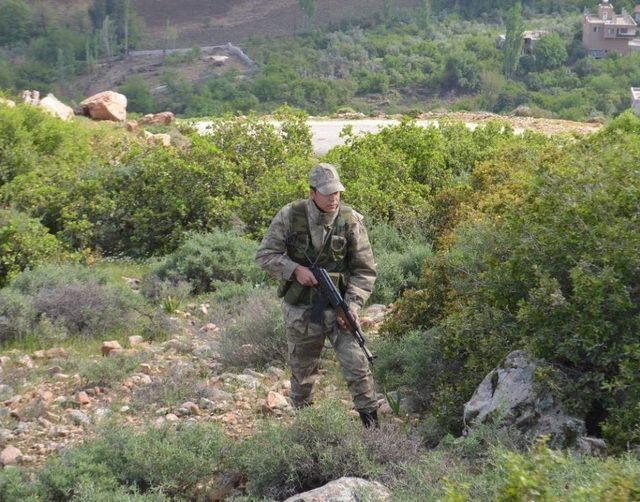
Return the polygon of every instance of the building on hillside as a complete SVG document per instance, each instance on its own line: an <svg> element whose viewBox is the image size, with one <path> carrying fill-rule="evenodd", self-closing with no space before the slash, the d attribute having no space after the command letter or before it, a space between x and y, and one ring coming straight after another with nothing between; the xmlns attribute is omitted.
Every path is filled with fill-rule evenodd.
<svg viewBox="0 0 640 502"><path fill-rule="evenodd" d="M631 105L634 112L639 116L640 116L640 88L633 88L632 86L631 91Z"/></svg>
<svg viewBox="0 0 640 502"><path fill-rule="evenodd" d="M523 32L523 41L522 54L532 54L535 46L536 42L545 35L549 33L547 30L528 30ZM502 49L506 40L506 34L500 34L496 39L496 48Z"/></svg>
<svg viewBox="0 0 640 502"><path fill-rule="evenodd" d="M640 4L638 5L636 5L634 11L634 18L637 24L640 24Z"/></svg>
<svg viewBox="0 0 640 502"><path fill-rule="evenodd" d="M599 4L597 14L592 14L586 10L583 17L583 28L582 41L589 54L594 57L603 57L609 53L615 52L624 54L640 48L639 40L634 40L637 34L637 22L624 8L620 14L616 14L614 8L608 0L604 0Z"/></svg>

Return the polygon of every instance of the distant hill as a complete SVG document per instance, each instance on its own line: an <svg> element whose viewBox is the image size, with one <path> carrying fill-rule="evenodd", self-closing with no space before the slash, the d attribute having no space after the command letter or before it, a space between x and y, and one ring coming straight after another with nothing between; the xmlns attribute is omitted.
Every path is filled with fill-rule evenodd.
<svg viewBox="0 0 640 502"><path fill-rule="evenodd" d="M303 29L304 16L298 5L298 0L182 0L178 2L174 0L136 0L134 4L137 11L144 18L152 41L163 38L168 21L178 29L178 44L182 46L199 45L213 45L227 42L238 43L252 36L259 35L273 36L288 35ZM383 10L384 0L316 0L316 13L310 25L316 27L353 20L370 18ZM419 0L395 0L394 8L405 8L417 5Z"/></svg>
<svg viewBox="0 0 640 502"><path fill-rule="evenodd" d="M298 5L299 0L133 0L132 5L145 22L148 36L143 48L157 48L162 44L168 23L178 31L177 46L188 47L196 45L215 45L228 42L239 43L253 36L268 36L289 35L302 31L305 21L304 16ZM358 20L372 19L383 12L385 0L316 0L316 13L311 22L311 27L318 27ZM91 0L30 0L30 4L44 12L53 11L60 16L69 16L78 11L86 11L91 4ZM393 9L402 9L414 7L419 4L419 0L393 0Z"/></svg>

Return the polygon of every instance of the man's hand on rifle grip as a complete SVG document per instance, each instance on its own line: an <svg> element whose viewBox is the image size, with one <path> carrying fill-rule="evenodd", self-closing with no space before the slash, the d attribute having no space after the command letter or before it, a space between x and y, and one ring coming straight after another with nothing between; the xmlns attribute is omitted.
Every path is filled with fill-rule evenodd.
<svg viewBox="0 0 640 502"><path fill-rule="evenodd" d="M297 282L306 287L313 287L317 285L317 281L314 275L309 268L305 267L299 264L294 271L294 276Z"/></svg>
<svg viewBox="0 0 640 502"><path fill-rule="evenodd" d="M348 329L348 323L344 313L342 310L340 310L337 317L337 322L340 328L344 329ZM359 324L359 319L357 313L357 312L353 311L355 310L351 308L349 309L357 324L358 322Z"/></svg>

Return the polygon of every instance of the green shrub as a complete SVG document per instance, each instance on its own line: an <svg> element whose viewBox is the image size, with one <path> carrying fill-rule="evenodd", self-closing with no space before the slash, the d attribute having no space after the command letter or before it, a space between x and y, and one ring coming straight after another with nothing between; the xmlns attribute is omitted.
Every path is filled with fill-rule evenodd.
<svg viewBox="0 0 640 502"><path fill-rule="evenodd" d="M47 229L36 219L30 218L26 215L9 209L0 209L0 288L10 281L16 274L29 267L34 268L47 260L61 257L63 248L56 237L48 233Z"/></svg>
<svg viewBox="0 0 640 502"><path fill-rule="evenodd" d="M213 322L217 322L221 329L220 338L220 353L222 362L229 366L241 368L252 367L263 367L275 362L281 364L286 362L288 352L283 319L280 304L273 288L256 290L238 302L232 300L227 303L229 319L220 323L220 317L211 315Z"/></svg>
<svg viewBox="0 0 640 502"><path fill-rule="evenodd" d="M156 378L151 384L136 388L134 392L132 404L134 408L144 411L150 409L155 410L161 407L177 407L187 401L198 402L200 398L211 398L211 387L208 383L209 371L200 369L188 363L177 363L168 368L163 374L161 378Z"/></svg>
<svg viewBox="0 0 640 502"><path fill-rule="evenodd" d="M430 406L449 426L459 419L461 406L487 372L510 351L522 347L568 374L561 388L570 411L585 418L601 406L606 417L598 423L589 423L589 429L597 433L599 428L617 446L640 442L637 409L640 387L636 376L640 370L637 354L637 328L640 306L633 292L637 281L639 233L636 228L634 195L640 188L636 168L640 153L637 135L607 131L561 149L550 143L544 152L534 150L515 168L499 160L491 161L500 175L482 196L468 216L456 228L433 261L425 269L422 294L414 294L406 299L411 308L397 310L397 316L413 311L410 323L401 320L391 330L400 337L406 327L437 328L431 342L433 351L440 351L445 369ZM492 171L483 165L483 177ZM417 378L416 389L424 384Z"/></svg>
<svg viewBox="0 0 640 502"><path fill-rule="evenodd" d="M104 275L92 269L77 265L45 265L36 269L21 272L7 288L0 290L7 304L0 307L8 325L13 327L3 335L22 336L46 323L51 323L63 336L80 335L90 337L101 336L112 331L131 326L131 322L136 316L135 308L140 305L140 301L130 289L112 282Z"/></svg>
<svg viewBox="0 0 640 502"><path fill-rule="evenodd" d="M81 363L78 372L85 387L93 387L97 386L106 387L111 387L125 379L128 376L138 370L141 362L139 356L114 356L87 361Z"/></svg>
<svg viewBox="0 0 640 502"><path fill-rule="evenodd" d="M223 434L213 424L197 424L177 429L166 428L158 430L154 428L139 430L114 424L99 431L97 435L78 446L69 449L59 456L52 456L37 474L36 485L39 494L48 500L65 500L83 493L86 498L88 490L99 492L111 490L151 493L165 494L169 497L181 500L193 499L197 485L213 475L220 466L222 448L224 443ZM143 500L160 500L160 495Z"/></svg>
<svg viewBox="0 0 640 502"><path fill-rule="evenodd" d="M0 343L11 340L19 339L25 336L34 329L34 324L37 314L27 296L8 288L0 289Z"/></svg>
<svg viewBox="0 0 640 502"><path fill-rule="evenodd" d="M207 234L191 234L179 248L164 259L154 272L158 278L176 283L180 281L187 281L191 286L193 294L203 293L216 289L216 282L233 282L240 283L245 282L256 284L265 281L265 276L255 263L255 256L258 246L257 242L233 232L224 232L217 230Z"/></svg>
<svg viewBox="0 0 640 502"><path fill-rule="evenodd" d="M380 303L389 304L399 297L404 290L417 287L425 259L431 253L431 248L423 237L411 235L403 235L396 229L390 225L381 223L372 227L369 233L377 266L377 277L374 289L370 299L370 303Z"/></svg>
<svg viewBox="0 0 640 502"><path fill-rule="evenodd" d="M329 403L316 410L309 408L299 412L292 425L288 427L270 422L265 423L262 431L244 441L240 446L236 462L248 478L247 491L250 496L280 499L324 485L328 482L343 476L368 477L374 472L374 466L367 456L360 432L361 425L348 417L343 408L336 403Z"/></svg>

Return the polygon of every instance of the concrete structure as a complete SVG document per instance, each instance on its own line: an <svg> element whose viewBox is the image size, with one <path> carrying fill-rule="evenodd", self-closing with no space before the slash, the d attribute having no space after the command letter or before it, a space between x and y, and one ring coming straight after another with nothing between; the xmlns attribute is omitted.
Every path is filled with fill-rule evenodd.
<svg viewBox="0 0 640 502"><path fill-rule="evenodd" d="M640 88L631 88L631 104L632 108L637 115L640 116Z"/></svg>
<svg viewBox="0 0 640 502"><path fill-rule="evenodd" d="M638 6L637 4L634 10L634 18L637 24L640 24L640 3Z"/></svg>
<svg viewBox="0 0 640 502"><path fill-rule="evenodd" d="M536 42L545 35L549 33L547 30L529 30L523 32L523 39L524 41L522 50L522 54L532 54L535 46ZM496 48L502 49L506 40L506 34L499 34L496 39Z"/></svg>
<svg viewBox="0 0 640 502"><path fill-rule="evenodd" d="M633 17L623 8L621 14L616 14L614 8L607 0L603 1L598 7L597 15L593 15L586 10L583 17L583 43L591 56L596 57L603 57L609 53L614 52L625 54L636 49L638 43L630 44L637 35L637 24Z"/></svg>

